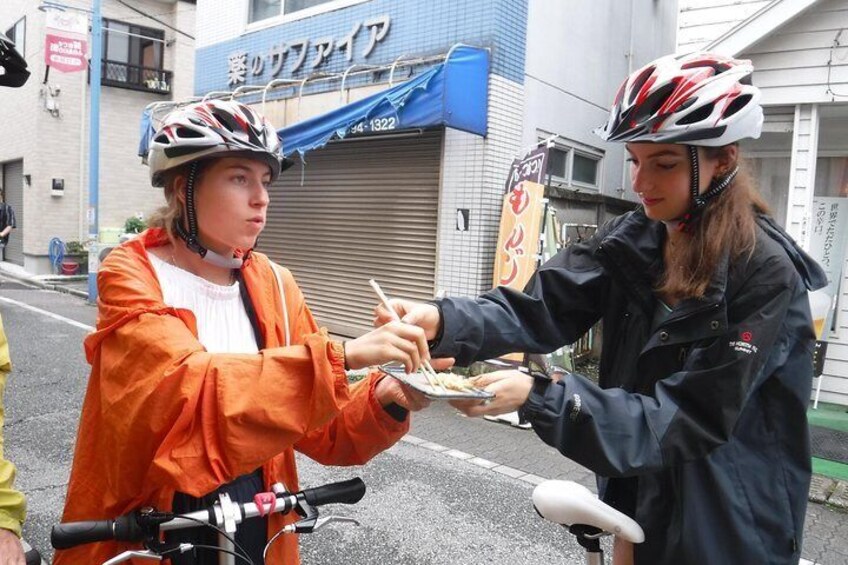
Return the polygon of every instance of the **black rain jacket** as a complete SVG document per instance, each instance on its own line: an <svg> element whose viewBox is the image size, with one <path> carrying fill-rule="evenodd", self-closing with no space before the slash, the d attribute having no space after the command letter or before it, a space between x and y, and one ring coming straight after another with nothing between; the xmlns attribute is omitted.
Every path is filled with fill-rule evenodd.
<svg viewBox="0 0 848 565"><path fill-rule="evenodd" d="M596 472L602 499L635 519L644 529L647 541L634 547L636 564L798 563L811 473L810 445L806 414L811 388L814 335L806 290L825 286L825 273L767 216L758 217L754 253L722 262L703 298L680 301L665 321L651 329L657 298L652 290L662 267L663 223L651 221L639 209L612 220L591 239L563 250L537 270L522 293L502 286L476 299L445 299L438 302L443 318L442 337L433 349L433 356L455 356L460 366L515 350L544 354L575 341L602 317L603 341L599 386L580 375L570 375L555 385L535 386L524 408L538 436L571 459Z"/></svg>

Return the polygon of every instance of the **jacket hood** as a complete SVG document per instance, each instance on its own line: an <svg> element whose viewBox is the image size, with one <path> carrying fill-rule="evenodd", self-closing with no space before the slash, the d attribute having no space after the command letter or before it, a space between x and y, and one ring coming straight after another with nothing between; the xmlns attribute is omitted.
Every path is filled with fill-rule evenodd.
<svg viewBox="0 0 848 565"><path fill-rule="evenodd" d="M805 284L808 290L816 290L827 286L827 277L820 265L802 249L798 245L771 217L762 214L757 216L758 224L768 236L781 245L786 252Z"/></svg>

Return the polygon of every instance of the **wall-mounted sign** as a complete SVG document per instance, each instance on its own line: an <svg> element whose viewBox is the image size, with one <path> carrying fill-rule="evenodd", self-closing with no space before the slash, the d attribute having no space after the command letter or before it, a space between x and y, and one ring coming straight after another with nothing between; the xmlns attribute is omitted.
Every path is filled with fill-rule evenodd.
<svg viewBox="0 0 848 565"><path fill-rule="evenodd" d="M322 37L316 39L302 38L274 43L267 50L254 52L244 50L228 54L228 85L232 87L244 84L249 76L253 77L268 74L268 79L281 78L281 73L291 75L301 70L315 71L327 63L335 53L345 57L348 63L352 62L356 46L365 44L359 54L366 60L379 42L383 41L388 33L391 20L387 14L360 22L355 22L351 30L342 38Z"/></svg>
<svg viewBox="0 0 848 565"><path fill-rule="evenodd" d="M86 15L68 11L48 10L46 16L45 45L45 64L62 72L75 72L87 69L88 43L88 19Z"/></svg>
<svg viewBox="0 0 848 565"><path fill-rule="evenodd" d="M828 284L824 290L831 299L837 293L842 275L842 270L845 254L845 245L848 238L848 198L842 197L822 197L816 196L813 201L812 218L812 229L809 250L811 256L821 265L827 276ZM827 339L828 334L834 326L834 309L830 308L824 322L823 339Z"/></svg>

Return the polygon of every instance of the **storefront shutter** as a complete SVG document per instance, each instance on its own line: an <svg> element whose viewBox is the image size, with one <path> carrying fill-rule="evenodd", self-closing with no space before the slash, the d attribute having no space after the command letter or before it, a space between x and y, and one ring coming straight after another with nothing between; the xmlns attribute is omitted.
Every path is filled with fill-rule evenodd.
<svg viewBox="0 0 848 565"><path fill-rule="evenodd" d="M375 278L389 297L427 300L434 296L437 224L442 130L407 136L363 138L335 142L307 154L305 167L298 163L284 174L270 189L271 200L266 227L257 248L291 270L319 324L338 336L355 337L371 329L374 308L378 300L367 281Z"/></svg>

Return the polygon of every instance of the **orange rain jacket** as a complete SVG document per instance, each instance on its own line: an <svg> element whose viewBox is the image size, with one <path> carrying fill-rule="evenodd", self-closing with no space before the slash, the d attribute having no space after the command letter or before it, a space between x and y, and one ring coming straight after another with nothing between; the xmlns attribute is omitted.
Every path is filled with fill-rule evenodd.
<svg viewBox="0 0 848 565"><path fill-rule="evenodd" d="M294 449L325 465L360 465L395 443L408 429L408 420L400 424L381 408L373 395L376 374L348 388L341 346L319 330L290 272L281 268L292 344L286 348L280 292L268 257L254 252L242 270L267 347L258 354L209 354L198 341L195 317L190 311L167 306L145 248L163 245L167 240L162 229L152 229L112 251L98 272L99 312L96 331L85 340L85 351L92 370L82 411L63 522L113 518L146 505L170 511L175 491L199 497L261 466L267 491L273 482L282 482L291 492L299 489ZM97 565L132 546L111 542L86 545L56 553L54 565ZM268 563L290 565L299 563L297 536L286 535L273 544ZM269 522L269 535L296 518L274 514Z"/></svg>

